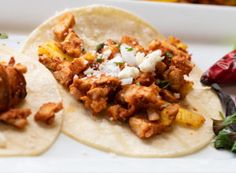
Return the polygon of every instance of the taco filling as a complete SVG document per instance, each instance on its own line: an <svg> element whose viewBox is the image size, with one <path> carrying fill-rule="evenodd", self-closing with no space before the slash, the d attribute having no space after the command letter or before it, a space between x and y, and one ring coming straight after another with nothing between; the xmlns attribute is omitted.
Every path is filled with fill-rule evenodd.
<svg viewBox="0 0 236 173"><path fill-rule="evenodd" d="M129 36L122 36L119 41L108 38L105 42L98 44L94 50L85 50L83 39L72 29L76 23L74 16L70 13L66 13L61 18L59 22L53 27L54 39L44 43L38 47L38 51L39 61L52 71L57 81L73 95L76 100L82 103L95 116L99 116L102 114L111 121L118 121L122 123L128 124L130 128L138 137L143 139L155 136L165 131L175 124L183 125L194 128L200 128L206 119L201 115L195 112L191 112L184 108L181 102L193 88L193 81L189 80L188 76L194 66L191 60L191 55L188 53L186 45L175 37L170 37L164 40L158 39L152 40L147 47L143 47L136 38Z"/></svg>
<svg viewBox="0 0 236 173"><path fill-rule="evenodd" d="M27 117L31 114L31 110L28 108L16 108L16 106L23 102L23 101L27 94L26 87L26 81L23 74L27 71L27 68L21 64L15 64L15 60L12 56L9 62L10 63L0 63L0 76L1 82L0 87L1 85L0 92L0 121L16 127L19 128L24 128L27 124Z"/></svg>
<svg viewBox="0 0 236 173"><path fill-rule="evenodd" d="M0 156L8 156L37 155L42 153L48 149L54 142L59 134L62 121L62 113L61 115L62 105L61 98L55 82L53 78L41 64L30 60L29 58L19 54L14 53L6 47L0 45L0 54L1 58L0 63ZM47 79L47 82L41 82Z"/></svg>

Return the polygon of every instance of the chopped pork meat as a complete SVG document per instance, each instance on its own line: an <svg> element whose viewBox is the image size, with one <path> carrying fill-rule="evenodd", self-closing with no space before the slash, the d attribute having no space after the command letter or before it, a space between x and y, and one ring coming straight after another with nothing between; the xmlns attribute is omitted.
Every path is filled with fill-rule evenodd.
<svg viewBox="0 0 236 173"><path fill-rule="evenodd" d="M48 102L50 103L46 103L41 106L38 111L35 115L35 117L34 117L36 121L45 123L46 124L51 125L54 121L55 117L55 113L56 113L63 109L63 106L61 102L60 103L56 103Z"/></svg>
<svg viewBox="0 0 236 173"><path fill-rule="evenodd" d="M4 122L5 123L13 126L20 129L24 128L27 124L27 117L31 114L31 110L26 108L14 108L16 109L11 109L5 112L0 114L0 121Z"/></svg>

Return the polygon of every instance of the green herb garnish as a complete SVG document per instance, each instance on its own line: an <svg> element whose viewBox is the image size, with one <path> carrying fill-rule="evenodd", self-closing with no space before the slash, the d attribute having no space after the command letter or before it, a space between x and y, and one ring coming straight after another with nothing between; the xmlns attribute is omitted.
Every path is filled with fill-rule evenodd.
<svg viewBox="0 0 236 173"><path fill-rule="evenodd" d="M236 124L236 111L235 113L231 115L226 117L222 120L213 120L213 129L215 134L217 135L214 142L215 148L220 149L225 149L230 150L235 153L236 153L236 134L235 130Z"/></svg>
<svg viewBox="0 0 236 173"><path fill-rule="evenodd" d="M103 43L101 43L97 45L96 48L96 52L98 52L106 45Z"/></svg>
<svg viewBox="0 0 236 173"><path fill-rule="evenodd" d="M125 63L123 62L113 62L118 66L123 65Z"/></svg>
<svg viewBox="0 0 236 173"><path fill-rule="evenodd" d="M131 47L126 47L127 52L128 51L132 51L134 49Z"/></svg>
<svg viewBox="0 0 236 173"><path fill-rule="evenodd" d="M137 86L141 86L140 82L137 82L136 84Z"/></svg>
<svg viewBox="0 0 236 173"><path fill-rule="evenodd" d="M229 131L231 130L224 129L223 130L219 132L219 133L216 137L214 145L216 146L214 147L218 149L222 148L227 149L231 149L233 145L233 141L232 141L230 136L232 132L233 134L234 132Z"/></svg>
<svg viewBox="0 0 236 173"><path fill-rule="evenodd" d="M96 61L100 63L104 62L103 61L103 56L101 55L99 56L98 56Z"/></svg>
<svg viewBox="0 0 236 173"><path fill-rule="evenodd" d="M214 120L213 123L213 129L215 134L216 134L217 136L220 131L228 126L232 125L236 125L236 113L235 113L230 116L225 117L223 120Z"/></svg>
<svg viewBox="0 0 236 173"><path fill-rule="evenodd" d="M236 153L236 141L234 141L234 143L231 149L232 152Z"/></svg>
<svg viewBox="0 0 236 173"><path fill-rule="evenodd" d="M174 55L172 53L168 51L166 52L165 52L164 56L166 56L170 61L172 59Z"/></svg>
<svg viewBox="0 0 236 173"><path fill-rule="evenodd" d="M170 84L170 82L166 80L162 80L158 79L157 78L156 83L159 87L165 89L163 88L167 88Z"/></svg>
<svg viewBox="0 0 236 173"><path fill-rule="evenodd" d="M8 39L8 37L7 33L0 33L0 39Z"/></svg>

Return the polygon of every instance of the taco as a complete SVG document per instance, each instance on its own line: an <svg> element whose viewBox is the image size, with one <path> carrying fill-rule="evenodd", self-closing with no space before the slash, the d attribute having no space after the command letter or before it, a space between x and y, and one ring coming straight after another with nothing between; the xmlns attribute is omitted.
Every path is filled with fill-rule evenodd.
<svg viewBox="0 0 236 173"><path fill-rule="evenodd" d="M30 36L22 48L22 52L29 55L44 64L53 74L60 86L65 108L65 117L63 125L63 132L78 141L102 150L124 155L138 157L174 157L192 153L208 145L214 135L212 129L212 117L217 118L219 111L223 111L217 97L209 88L205 88L198 82L202 72L191 62L191 56L188 52L186 45L174 37L166 39L151 26L133 14L117 8L105 6L90 6L82 8L67 10L48 20L38 27Z"/></svg>
<svg viewBox="0 0 236 173"><path fill-rule="evenodd" d="M54 142L57 138L60 132L62 123L62 112L56 113L62 109L61 97L54 78L41 64L28 57L18 54L12 53L15 52L4 46L0 46L0 51L0 156L8 156L37 155L46 151Z"/></svg>

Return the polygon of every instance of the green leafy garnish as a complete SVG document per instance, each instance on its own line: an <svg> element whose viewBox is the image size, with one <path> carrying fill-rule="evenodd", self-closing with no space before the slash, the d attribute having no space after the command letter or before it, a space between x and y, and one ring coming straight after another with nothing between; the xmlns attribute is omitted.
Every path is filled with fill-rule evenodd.
<svg viewBox="0 0 236 173"><path fill-rule="evenodd" d="M167 88L170 84L170 82L166 80L163 80L157 79L156 82L159 87L165 89L163 88Z"/></svg>
<svg viewBox="0 0 236 173"><path fill-rule="evenodd" d="M104 62L103 61L103 56L101 55L102 56L98 56L96 61L100 63Z"/></svg>
<svg viewBox="0 0 236 173"><path fill-rule="evenodd" d="M118 66L123 65L125 63L123 62L113 62Z"/></svg>
<svg viewBox="0 0 236 173"><path fill-rule="evenodd" d="M127 52L128 51L132 51L134 49L131 47L126 47Z"/></svg>
<svg viewBox="0 0 236 173"><path fill-rule="evenodd" d="M97 45L96 48L96 52L98 52L106 45L103 43L101 43Z"/></svg>
<svg viewBox="0 0 236 173"><path fill-rule="evenodd" d="M236 125L236 111L235 113L231 115L224 118L222 119L224 120L213 120L213 127L214 133L218 136L216 136L214 144L216 149L225 149L230 150L235 153L236 153L236 133L235 129Z"/></svg>
<svg viewBox="0 0 236 173"><path fill-rule="evenodd" d="M170 61L172 59L174 55L172 53L168 51L166 52L165 52L164 56L166 56Z"/></svg>
<svg viewBox="0 0 236 173"><path fill-rule="evenodd" d="M235 125L236 123L236 113L235 113L230 116L228 116L222 120L214 120L213 123L213 129L216 135L223 129L228 126L233 125Z"/></svg>
<svg viewBox="0 0 236 173"><path fill-rule="evenodd" d="M136 84L137 86L141 86L140 82L137 82Z"/></svg>
<svg viewBox="0 0 236 173"><path fill-rule="evenodd" d="M234 141L234 143L231 149L232 152L236 153L236 141Z"/></svg>
<svg viewBox="0 0 236 173"><path fill-rule="evenodd" d="M225 118L223 122L223 124L225 127L229 125L236 124L236 113L232 114L232 115Z"/></svg>
<svg viewBox="0 0 236 173"><path fill-rule="evenodd" d="M234 133L229 130L225 129L223 129L223 130L219 132L219 133L216 137L215 141L214 145L215 143L215 148L219 149L222 148L227 149L231 149L233 144L232 140L230 138L231 133Z"/></svg>
<svg viewBox="0 0 236 173"><path fill-rule="evenodd" d="M8 37L7 33L0 33L0 39L7 39Z"/></svg>

